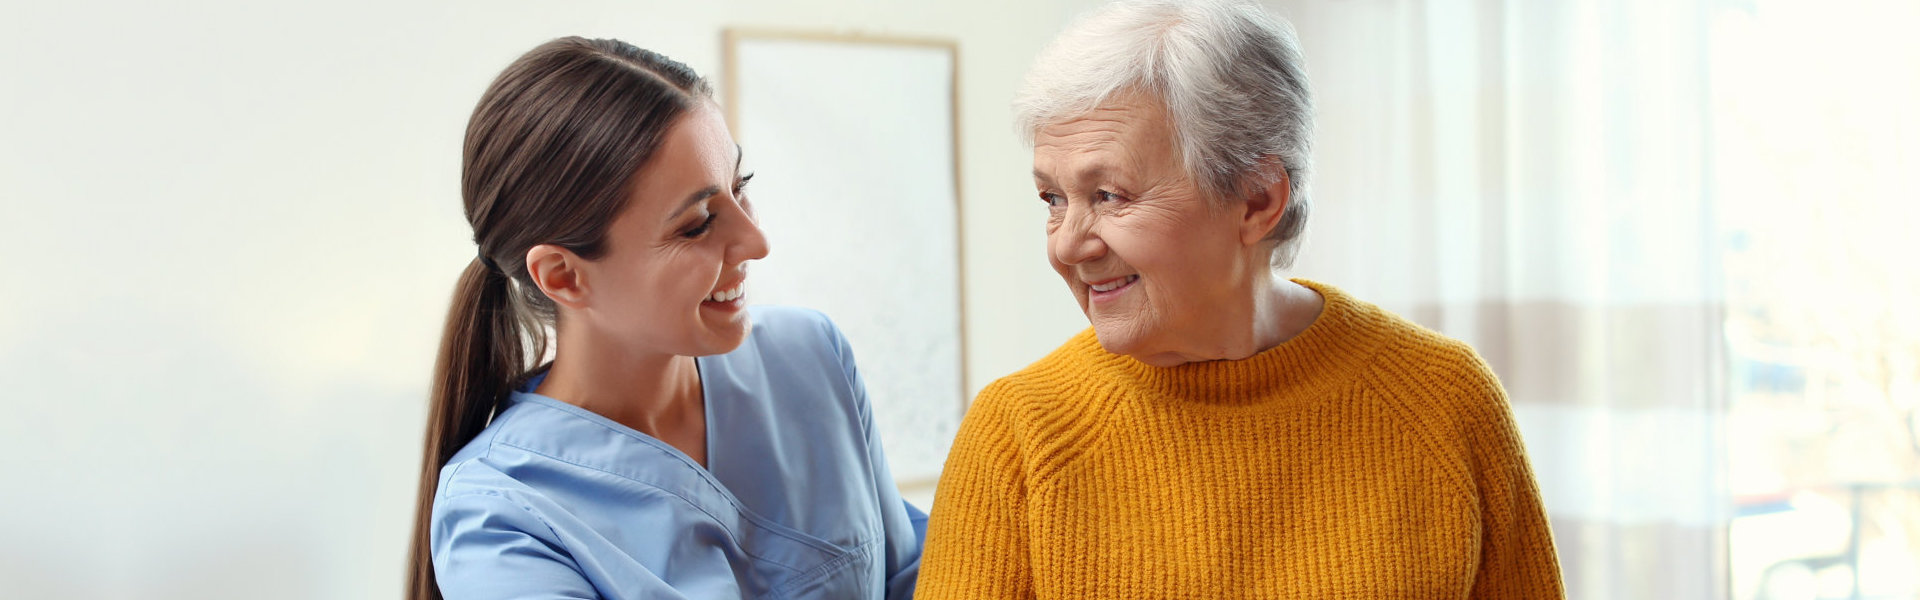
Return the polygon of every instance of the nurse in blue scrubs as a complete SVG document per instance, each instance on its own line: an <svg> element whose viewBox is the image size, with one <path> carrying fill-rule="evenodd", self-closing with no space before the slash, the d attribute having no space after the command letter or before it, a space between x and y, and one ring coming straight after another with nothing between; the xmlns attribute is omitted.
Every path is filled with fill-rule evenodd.
<svg viewBox="0 0 1920 600"><path fill-rule="evenodd" d="M887 467L853 353L837 328L820 313L794 308L746 307L752 285L745 266L770 250L752 215L740 155L704 80L678 62L618 41L565 38L542 45L515 61L485 92L468 125L463 164L463 201L480 252L459 279L438 358L413 546L410 599L638 598L911 598L925 518L901 500Z"/></svg>

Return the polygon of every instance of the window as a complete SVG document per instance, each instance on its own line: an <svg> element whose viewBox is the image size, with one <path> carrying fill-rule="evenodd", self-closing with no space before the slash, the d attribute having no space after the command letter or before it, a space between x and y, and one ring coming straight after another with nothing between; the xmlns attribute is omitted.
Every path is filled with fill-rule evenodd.
<svg viewBox="0 0 1920 600"><path fill-rule="evenodd" d="M1920 38L1907 27L1920 18L1920 3L1848 1L1840 2L1761 2L1722 10L1715 16L1712 64L1713 185L1723 231L1729 378L1729 483L1735 504L1729 533L1730 569L1734 599L1920 598L1920 386L1920 218L1920 115Z"/></svg>

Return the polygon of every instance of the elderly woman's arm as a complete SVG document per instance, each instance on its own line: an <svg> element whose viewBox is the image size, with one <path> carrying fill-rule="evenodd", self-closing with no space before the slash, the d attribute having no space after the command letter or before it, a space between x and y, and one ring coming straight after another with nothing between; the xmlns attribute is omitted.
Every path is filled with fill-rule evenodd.
<svg viewBox="0 0 1920 600"><path fill-rule="evenodd" d="M998 384L984 390L965 416L939 482L929 524L916 597L921 600L976 599L1017 599L1034 597L1027 551L1024 470L1017 422L1009 412L1011 402Z"/></svg>
<svg viewBox="0 0 1920 600"><path fill-rule="evenodd" d="M1471 443L1476 462L1475 483L1480 492L1482 536L1480 563L1470 598L1477 600L1516 599L1556 599L1565 597L1557 557L1543 504L1504 390L1486 365L1475 360L1479 369L1475 391L1487 400L1476 404L1485 410L1474 419Z"/></svg>

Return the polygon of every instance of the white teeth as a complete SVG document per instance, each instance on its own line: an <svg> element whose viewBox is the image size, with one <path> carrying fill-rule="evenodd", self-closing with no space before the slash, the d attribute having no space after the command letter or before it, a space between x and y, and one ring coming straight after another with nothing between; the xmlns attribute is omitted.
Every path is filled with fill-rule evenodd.
<svg viewBox="0 0 1920 600"><path fill-rule="evenodd" d="M1113 280L1104 284L1098 285L1090 285L1091 289L1098 292L1105 292L1114 290L1124 286L1136 280L1138 276L1129 276L1124 278Z"/></svg>
<svg viewBox="0 0 1920 600"><path fill-rule="evenodd" d="M730 302L741 297L744 293L743 286L737 286L734 288L714 293L707 298L708 301L717 302Z"/></svg>

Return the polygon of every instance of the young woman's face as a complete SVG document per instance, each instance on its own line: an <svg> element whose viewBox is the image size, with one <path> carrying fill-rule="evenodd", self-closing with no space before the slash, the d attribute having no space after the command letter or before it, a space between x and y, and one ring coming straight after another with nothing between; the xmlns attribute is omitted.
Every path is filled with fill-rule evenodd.
<svg viewBox="0 0 1920 600"><path fill-rule="evenodd" d="M745 262L767 256L768 242L756 224L744 192L746 176L739 172L741 155L716 107L703 102L672 125L661 145L637 175L631 198L609 229L606 254L583 267L592 297L584 313L585 318L636 353L665 353L688 356L723 354L743 344L751 326L745 307Z"/></svg>

